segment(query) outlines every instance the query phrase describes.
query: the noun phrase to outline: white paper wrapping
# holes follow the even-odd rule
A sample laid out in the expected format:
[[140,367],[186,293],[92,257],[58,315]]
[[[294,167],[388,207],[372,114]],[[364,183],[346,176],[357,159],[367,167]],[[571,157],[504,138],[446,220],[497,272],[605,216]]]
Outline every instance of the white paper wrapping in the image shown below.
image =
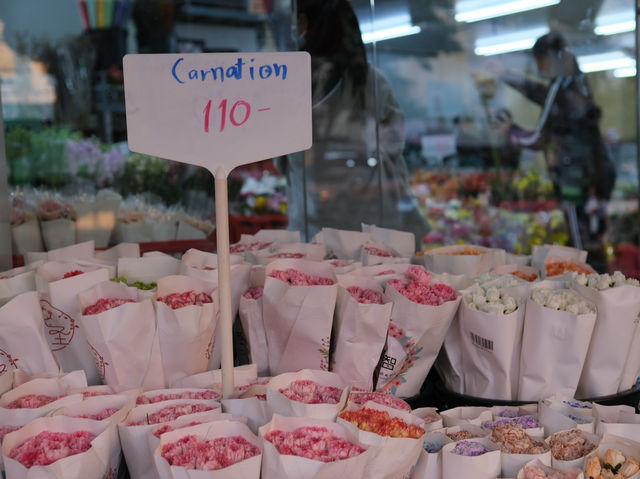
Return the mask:
[[39,222],[45,246],[47,250],[59,249],[74,244],[76,240],[75,235],[75,222],[71,220],[63,218]]
[[[64,371],[70,371],[84,369],[90,384],[97,384],[100,380],[98,369],[84,332],[80,325],[81,310],[77,298],[78,293],[109,279],[109,271],[103,268],[89,267],[80,267],[73,263],[48,262],[39,267],[36,274],[36,283],[41,294],[40,301],[47,339],[56,359]],[[64,274],[74,270],[82,270],[83,274],[63,279]]]
[[[159,444],[154,452],[154,462],[160,478],[170,479],[259,479],[260,475],[262,456],[262,442],[242,422],[227,420],[220,420],[203,424],[196,425],[165,433],[160,437]],[[186,435],[194,435],[202,439],[211,439],[234,436],[240,436],[258,448],[261,453],[255,456],[236,463],[225,468],[213,471],[199,471],[177,466],[172,466],[160,455],[163,446],[177,441]]]
[[[169,387],[176,388],[200,388],[204,387],[221,389],[222,379],[222,372],[220,368],[217,370],[210,370],[202,373],[179,379],[170,384]],[[234,383],[235,387],[253,382],[257,379],[257,366],[253,364],[234,367]]]
[[[129,423],[145,420],[151,414],[169,406],[187,404],[203,404],[213,408],[212,412],[220,412],[220,404],[213,400],[180,400],[171,400],[145,405],[138,405],[132,409],[124,422],[118,425],[118,430],[123,450],[130,476],[137,479],[156,479],[160,478],[154,465],[153,455],[148,438],[149,432],[166,423],[135,425],[128,426]],[[182,416],[193,420],[201,412]]]
[[[596,419],[596,428],[595,433],[601,436],[605,434],[613,435],[639,442],[640,442],[640,415],[635,413],[635,408],[628,406],[621,405],[617,406],[606,406],[594,404]],[[640,453],[637,457],[640,461]]]
[[[267,401],[273,413],[285,416],[307,417],[327,420],[331,421],[335,420],[338,414],[344,407],[347,401],[349,394],[349,389],[346,382],[339,375],[327,371],[309,370],[301,370],[294,373],[284,373],[274,377],[270,380],[266,387],[267,395]],[[295,380],[310,380],[321,386],[329,386],[343,389],[340,400],[337,404],[308,404],[289,399],[283,394],[279,392],[279,389],[286,388]]]
[[[370,266],[382,264],[404,264],[410,262],[411,256],[404,256],[390,246],[386,244],[378,242],[368,242],[361,246],[360,261],[363,266]],[[380,256],[367,250],[367,248],[374,248],[389,253],[391,256]]]
[[[547,437],[557,432],[572,429],[579,429],[585,432],[591,433],[595,433],[595,422],[593,417],[585,416],[575,412],[565,405],[549,403],[541,401],[538,406],[538,420],[544,429],[544,436]],[[581,419],[589,422],[583,422]]]
[[150,299],[142,299],[139,291],[133,287],[128,287],[123,284],[105,281],[79,294],[78,299],[82,310],[103,298],[133,299],[135,303],[128,303],[95,315],[80,315],[80,321],[90,347],[96,359],[100,374],[104,381],[117,392],[140,387],[146,389],[162,388],[165,384],[160,353],[159,339],[156,330],[156,321],[154,308]]
[[[269,367],[272,375],[305,368],[327,370],[329,366],[329,345],[337,292],[336,278],[331,266],[322,263],[299,260],[285,259],[272,262],[266,268],[266,276],[263,298],[263,317],[269,351]],[[312,275],[333,279],[334,285],[294,286],[268,275],[275,270],[286,270],[290,268]]]
[[36,291],[35,278],[35,272],[29,267],[19,267],[0,273],[0,277],[4,277],[0,281],[0,306],[2,306],[17,295],[30,291]]
[[[544,464],[538,460],[534,459],[526,464],[518,473],[516,479],[525,479],[524,471],[524,467],[530,466],[542,469],[546,473],[550,475],[556,470]],[[577,469],[574,471],[580,473],[576,477],[576,479],[585,479],[583,473]]]
[[414,233],[379,227],[375,225],[370,225],[362,224],[362,231],[370,234],[373,241],[386,244],[390,246],[403,256],[412,257],[415,251],[416,245],[416,241]]
[[356,286],[365,290],[369,289],[383,294],[383,290],[373,278],[344,275],[339,278],[339,285],[334,320],[333,337],[334,352],[331,366],[331,370],[340,375],[350,386],[372,391],[374,386],[373,377],[386,341],[388,327],[391,315],[392,303],[380,304],[366,304],[360,303],[346,290],[351,286]]
[[[596,456],[603,459],[608,449],[616,449],[622,453],[626,457],[632,457],[637,461],[640,457],[640,443],[636,441],[627,438],[605,433],[602,437],[598,446],[594,451],[587,456],[587,461],[590,456]],[[627,479],[640,479],[640,472],[638,472],[626,478]]]
[[[565,470],[572,468],[576,468],[582,470],[584,470],[587,455],[574,460],[565,461],[556,459],[552,452],[551,466],[558,469]],[[598,445],[600,441],[600,437],[595,434],[591,434],[583,431],[584,436],[586,437],[587,441],[593,444]],[[552,436],[549,436],[545,440],[548,444]]]
[[117,276],[126,278],[128,282],[140,281],[145,283],[156,282],[162,277],[179,274],[180,260],[167,255],[153,256],[139,258],[127,257],[118,258]]
[[518,399],[524,401],[535,401],[562,390],[568,390],[571,395],[575,392],[583,367],[596,318],[596,313],[578,315],[563,311],[558,311],[543,307],[531,299],[528,299],[526,306],[520,365],[520,380],[518,390]]
[[251,362],[257,365],[259,375],[265,375],[269,374],[268,349],[263,319],[263,310],[262,297],[255,299],[241,296],[239,304],[239,316],[243,331],[249,347],[249,355]]
[[[85,419],[71,418],[63,416],[58,416],[37,419],[24,427],[5,436],[2,446],[2,451],[7,477],[13,479],[64,479],[72,477],[81,477],[85,479],[103,479],[112,469],[112,452],[118,448],[118,436],[115,426],[106,422],[101,422]],[[78,431],[88,431],[96,436],[91,443],[91,447],[85,452],[61,459],[47,466],[35,466],[29,469],[25,468],[21,463],[9,458],[10,451],[31,437],[44,431],[71,433]]]
[[578,384],[576,395],[582,398],[595,398],[615,394],[619,389],[625,363],[629,354],[635,328],[635,321],[640,313],[640,287],[629,285],[618,286],[601,291],[575,283],[571,286],[582,296],[586,298],[596,306],[597,316],[583,371]]
[[0,308],[0,355],[0,375],[9,372],[13,369],[19,368],[28,374],[44,373],[51,374],[58,374],[60,369],[50,349],[45,336],[39,299],[36,291],[31,291],[19,295]]
[[31,251],[34,252],[38,252],[43,251],[43,244],[39,222],[35,217],[34,218],[20,225],[15,226],[11,226],[12,244],[12,250],[13,254],[24,254]]
[[458,308],[461,298],[459,294],[455,301],[449,301],[439,306],[433,306],[416,303],[408,299],[390,285],[385,290],[385,301],[393,303],[387,343],[387,350],[384,356],[376,389],[401,397],[409,397],[418,393],[443,344],[445,335]]
[[[414,257],[414,262],[423,265],[430,271],[434,273],[449,273],[457,275],[461,274],[475,276],[490,271],[494,266],[494,254],[491,249],[473,245],[453,245],[436,248],[428,251],[422,255]],[[481,254],[463,254],[469,250],[474,250],[481,251]]]
[[270,421],[273,413],[266,399],[259,399],[256,395],[262,395],[266,396],[266,385],[258,384],[248,387],[244,392],[239,392],[233,397],[221,400],[223,411],[246,418],[247,424],[252,431],[257,434],[260,427]]
[[166,277],[159,280],[157,294],[159,298],[164,297],[171,293],[182,293],[191,291],[208,293],[214,301],[200,306],[192,305],[183,307],[175,310],[160,301],[156,301],[156,308],[157,328],[165,380],[168,385],[179,379],[206,371],[210,360],[214,337],[219,315],[216,286],[212,283],[202,280],[185,276],[176,275]]
[[561,259],[571,260],[581,263],[586,263],[587,259],[587,251],[577,249],[572,247],[546,244],[541,246],[537,245],[532,245],[531,266],[542,272],[545,271],[544,263],[546,258],[552,256]]
[[[281,455],[271,443],[263,439],[264,449],[262,467],[262,479],[334,479],[338,477],[358,479],[373,479],[380,476],[369,475],[365,469],[372,459],[374,452],[370,447],[364,452],[357,456],[343,460],[327,463],[291,455]],[[300,417],[286,417],[274,414],[271,421],[258,430],[262,439],[273,430],[292,431],[301,427],[307,427],[314,426],[327,428],[334,435],[342,438],[354,444],[367,447],[350,429],[334,422]]]
[[634,321],[635,325],[632,339],[628,354],[622,373],[618,392],[623,392],[629,390],[637,383],[640,370],[640,329],[639,325],[640,321],[640,315]]
[[440,413],[443,419],[444,426],[449,427],[467,424],[468,423],[477,426],[481,426],[482,423],[486,421],[491,421],[493,416],[490,408],[474,406],[458,407],[443,411]]
[[444,446],[442,452],[442,479],[459,479],[463,478],[486,479],[494,479],[500,475],[501,467],[501,453],[497,445],[484,438],[475,438],[469,441],[477,442],[483,445],[490,452],[477,456],[464,456],[455,454],[452,452],[457,443],[449,443]]
[[351,259],[355,260],[359,259],[360,251],[363,244],[371,240],[371,235],[365,232],[351,231],[325,227],[313,238],[314,242],[325,244],[327,248],[327,253],[341,259]]
[[40,261],[57,261],[61,262],[92,258],[95,256],[95,245],[93,241],[84,242],[54,249],[50,249],[46,252],[29,252],[25,254],[25,264],[30,265],[35,262]]
[[[440,479],[442,476],[442,451],[435,452],[431,453],[426,450],[423,450],[412,474],[410,479]],[[452,442],[450,438],[444,434],[439,432],[427,433],[424,437],[424,448],[426,449],[428,445],[437,445],[440,447]]]

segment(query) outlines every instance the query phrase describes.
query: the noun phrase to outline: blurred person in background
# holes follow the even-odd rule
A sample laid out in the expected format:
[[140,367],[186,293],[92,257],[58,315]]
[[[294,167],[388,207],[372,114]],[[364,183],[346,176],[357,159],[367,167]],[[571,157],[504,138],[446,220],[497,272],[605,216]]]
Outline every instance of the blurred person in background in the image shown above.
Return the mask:
[[599,126],[602,111],[595,103],[585,75],[581,72],[575,56],[568,49],[565,41],[559,33],[551,32],[537,39],[532,49],[532,54],[544,83],[530,79],[519,73],[505,69],[500,63],[488,64],[488,71],[543,108],[535,130],[528,131],[514,123],[510,115],[497,115],[494,126],[506,145],[544,151],[547,166],[557,200],[575,205],[580,235],[584,245],[590,252],[590,259],[602,269],[603,265],[598,263],[597,257],[604,258],[600,240],[606,229],[606,205],[611,196],[616,176],[616,172],[604,143]]
[[294,9],[298,48],[310,53],[312,65],[312,105],[313,145],[304,168],[302,155],[290,155],[279,166],[287,173],[288,185],[289,228],[305,231],[304,195],[306,181],[306,212],[309,239],[324,227],[359,230],[364,223],[413,232],[419,245],[429,228],[425,218],[419,212],[408,182],[408,172],[403,155],[404,143],[404,116],[386,77],[368,63],[357,17],[348,0],[297,0]]

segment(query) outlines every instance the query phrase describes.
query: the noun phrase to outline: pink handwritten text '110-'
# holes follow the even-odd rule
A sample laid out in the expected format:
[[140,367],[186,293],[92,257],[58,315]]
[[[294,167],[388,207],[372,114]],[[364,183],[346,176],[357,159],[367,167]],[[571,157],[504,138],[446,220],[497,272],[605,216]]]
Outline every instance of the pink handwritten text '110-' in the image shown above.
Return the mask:
[[[251,105],[247,102],[243,100],[236,101],[231,107],[227,116],[227,111],[228,99],[222,99],[216,108],[220,111],[219,125],[219,132],[223,132],[225,129],[227,121],[227,117],[233,126],[238,127],[244,124],[249,118],[251,114]],[[212,120],[213,121],[211,113],[212,101],[211,98],[206,104],[203,111],[204,115],[204,132],[208,133],[210,129]],[[262,112],[270,110],[270,107],[263,107],[257,109],[258,112]]]

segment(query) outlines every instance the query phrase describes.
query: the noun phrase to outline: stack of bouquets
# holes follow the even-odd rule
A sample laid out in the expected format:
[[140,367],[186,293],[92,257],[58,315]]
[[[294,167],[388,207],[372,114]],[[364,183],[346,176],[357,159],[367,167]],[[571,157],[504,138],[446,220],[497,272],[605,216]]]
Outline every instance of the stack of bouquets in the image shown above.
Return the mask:
[[21,198],[14,196],[10,219],[13,254],[23,254],[30,251],[43,251],[43,243],[39,223],[33,207]]
[[402,397],[409,397],[418,393],[443,343],[445,335],[460,303],[460,296],[456,290],[447,284],[432,281],[430,273],[421,266],[413,265],[408,267],[403,278],[394,278],[389,280],[385,288],[385,301],[393,303],[387,339],[387,350],[383,358],[376,389]]
[[263,319],[267,342],[269,367],[271,375],[307,368],[329,370],[329,346],[337,292],[336,276],[331,266],[320,262],[291,259],[280,259],[266,265],[266,276],[262,300],[263,304]]

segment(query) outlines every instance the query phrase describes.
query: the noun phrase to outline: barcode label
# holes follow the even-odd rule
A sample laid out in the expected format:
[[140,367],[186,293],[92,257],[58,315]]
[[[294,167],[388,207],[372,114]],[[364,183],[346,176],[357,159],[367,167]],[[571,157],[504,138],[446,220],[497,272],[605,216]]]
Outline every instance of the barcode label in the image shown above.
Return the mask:
[[489,351],[493,351],[493,341],[479,336],[475,334],[472,332],[470,332],[471,339],[473,344],[476,346]]

